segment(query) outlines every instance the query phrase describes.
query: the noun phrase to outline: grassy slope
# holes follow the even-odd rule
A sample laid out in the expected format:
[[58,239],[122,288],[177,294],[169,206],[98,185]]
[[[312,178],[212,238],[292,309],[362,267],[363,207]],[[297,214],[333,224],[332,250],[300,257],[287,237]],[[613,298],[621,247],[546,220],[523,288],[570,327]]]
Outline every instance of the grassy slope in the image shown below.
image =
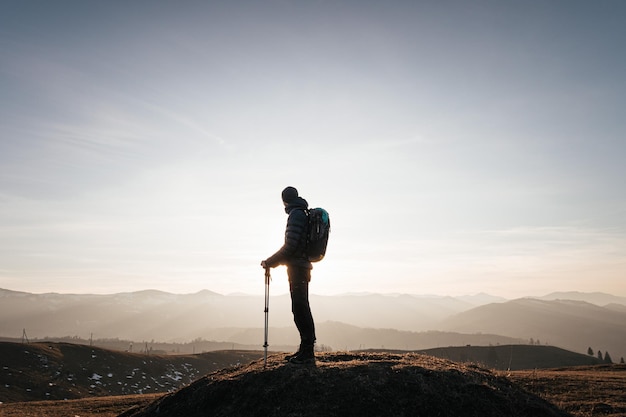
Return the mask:
[[525,345],[505,345],[503,346],[469,346],[427,349],[419,352],[455,361],[476,363],[488,368],[502,370],[544,369],[549,368],[603,364],[597,357],[577,353],[551,346]]
[[74,399],[95,396],[103,396],[152,393],[172,391],[210,372],[259,358],[263,353],[255,351],[232,351],[212,352],[194,355],[159,356],[113,351],[88,346],[62,343],[34,343],[30,344],[0,343],[0,401],[7,402],[38,400],[53,400]]

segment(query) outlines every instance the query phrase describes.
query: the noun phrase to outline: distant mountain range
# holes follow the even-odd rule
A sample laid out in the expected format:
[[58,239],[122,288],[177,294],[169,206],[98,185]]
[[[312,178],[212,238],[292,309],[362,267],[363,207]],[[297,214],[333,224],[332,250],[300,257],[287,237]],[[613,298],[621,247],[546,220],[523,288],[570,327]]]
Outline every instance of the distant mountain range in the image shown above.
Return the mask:
[[[562,292],[539,297],[508,300],[486,294],[464,297],[449,297],[426,295],[347,294],[336,296],[311,296],[311,302],[318,329],[318,343],[337,349],[381,348],[413,350],[458,345],[529,343],[549,344],[584,353],[591,347],[593,351],[609,352],[615,362],[626,355],[626,298],[599,293]],[[184,342],[200,338],[246,346],[261,345],[264,319],[262,296],[222,295],[207,290],[192,294],[174,294],[153,290],[105,295],[79,294],[34,294],[0,289],[0,337],[19,338],[25,329],[28,337],[37,338],[60,336],[75,336],[83,338],[118,338],[137,342],[148,341]],[[276,346],[297,345],[297,334],[293,326],[288,294],[270,298],[271,343]]]
[[571,291],[567,292],[556,292],[540,297],[531,297],[546,300],[565,300],[582,301],[600,306],[606,306],[612,304],[616,304],[626,306],[626,297],[622,297],[599,292],[587,293]]
[[583,301],[562,299],[548,300],[527,298],[485,305],[448,317],[440,323],[439,328],[444,331],[460,331],[470,333],[486,332],[506,336],[513,336],[526,339],[532,338],[536,343],[547,344],[564,347],[579,352],[584,352],[590,347],[595,351],[609,352],[613,360],[626,356],[626,310],[618,308],[613,304],[603,307]]
[[[264,300],[261,296],[239,295],[221,295],[207,290],[192,294],[174,294],[153,290],[105,295],[81,294],[34,294],[0,289],[0,336],[20,336],[24,327],[32,337],[71,335],[87,337],[92,333],[98,337],[116,337],[134,340],[188,340],[207,336],[208,329],[264,327]],[[336,296],[310,296],[316,322],[339,321],[356,326],[374,328],[390,328],[409,331],[433,330],[442,319],[486,303],[506,300],[484,295],[473,297],[448,297],[407,295],[351,294]],[[285,294],[270,297],[270,325],[277,327],[293,326],[289,296]]]

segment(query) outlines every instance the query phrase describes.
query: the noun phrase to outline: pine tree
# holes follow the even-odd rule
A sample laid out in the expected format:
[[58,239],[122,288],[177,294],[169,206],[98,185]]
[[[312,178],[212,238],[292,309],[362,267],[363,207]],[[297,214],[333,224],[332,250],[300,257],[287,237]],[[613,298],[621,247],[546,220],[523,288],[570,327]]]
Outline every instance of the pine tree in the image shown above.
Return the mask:
[[608,351],[606,351],[604,357],[604,359],[605,363],[612,364],[612,359]]
[[597,356],[600,361],[604,360],[603,359],[602,352],[599,350],[598,349]]
[[590,346],[587,351],[587,353],[589,356],[593,356],[594,354],[594,352],[592,348]]
[[620,364],[625,364],[624,357],[621,357]]

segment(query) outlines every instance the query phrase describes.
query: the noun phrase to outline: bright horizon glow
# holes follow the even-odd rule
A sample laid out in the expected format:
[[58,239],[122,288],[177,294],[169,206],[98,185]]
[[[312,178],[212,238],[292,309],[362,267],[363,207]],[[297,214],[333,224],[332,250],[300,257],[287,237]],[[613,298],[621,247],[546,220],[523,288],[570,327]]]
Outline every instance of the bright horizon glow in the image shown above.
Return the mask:
[[[314,266],[311,293],[322,295],[365,292],[452,295],[486,293],[507,298],[544,295],[556,291],[603,292],[626,297],[626,165],[626,127],[626,58],[621,54],[626,4],[615,2],[598,5],[580,1],[526,2],[515,6],[484,0],[473,2],[321,2],[211,3],[91,4],[67,1],[5,5],[0,20],[0,180],[0,288],[39,293],[115,293],[150,289],[189,294],[205,289],[221,293],[263,294],[263,271],[258,264],[281,246],[286,218],[279,195],[285,186],[294,185],[311,205],[328,209],[333,227],[326,259]],[[287,293],[285,269],[273,269],[272,294]]]

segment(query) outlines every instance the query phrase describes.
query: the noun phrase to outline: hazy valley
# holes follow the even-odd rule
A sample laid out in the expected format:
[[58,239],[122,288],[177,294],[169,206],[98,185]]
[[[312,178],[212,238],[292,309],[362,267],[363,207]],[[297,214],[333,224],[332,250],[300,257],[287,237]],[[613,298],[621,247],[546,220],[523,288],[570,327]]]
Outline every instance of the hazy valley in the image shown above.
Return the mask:
[[[311,302],[317,325],[318,345],[337,350],[349,350],[375,348],[414,350],[449,346],[519,344],[549,344],[585,354],[589,346],[595,351],[608,352],[615,363],[626,355],[626,298],[599,293],[588,294],[571,292],[550,294],[542,297],[508,300],[484,294],[467,297],[450,297],[407,295],[357,294],[331,296],[311,296]],[[115,348],[130,347],[132,341],[137,351],[149,345],[150,349],[188,353],[230,348],[245,349],[261,349],[263,337],[263,300],[262,296],[222,295],[209,291],[180,295],[151,290],[107,295],[37,294],[0,290],[0,337],[19,340],[25,330],[29,338],[38,339],[68,336],[84,340],[116,339],[118,344]],[[292,323],[288,295],[276,295],[270,299],[270,346],[277,350],[289,349],[297,343],[297,334]]]

